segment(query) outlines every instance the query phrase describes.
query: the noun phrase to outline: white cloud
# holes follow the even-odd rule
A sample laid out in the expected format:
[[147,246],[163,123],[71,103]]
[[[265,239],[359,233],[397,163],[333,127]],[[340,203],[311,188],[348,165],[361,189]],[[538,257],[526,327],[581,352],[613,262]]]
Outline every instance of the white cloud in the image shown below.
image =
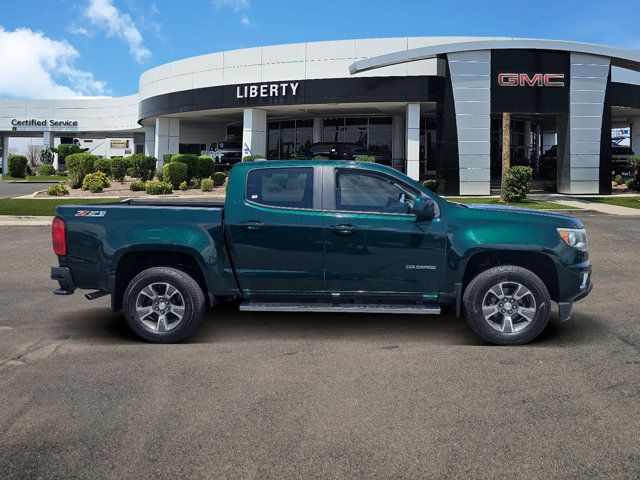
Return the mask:
[[73,63],[80,56],[76,49],[65,40],[61,41],[50,39],[41,32],[35,32],[26,28],[20,28],[13,31],[7,31],[0,27],[0,58],[2,58],[2,73],[0,77],[0,95],[10,97],[33,98],[70,98],[82,96],[103,96],[107,94],[106,83],[95,79],[92,73],[75,68]]
[[250,0],[212,0],[212,3],[216,9],[228,8],[232,10],[237,13],[242,13],[240,20],[240,24],[246,27],[250,27],[252,24],[250,19],[247,13],[250,8]]
[[89,19],[92,24],[104,29],[106,29],[108,36],[121,38],[128,43],[130,54],[138,63],[142,63],[149,59],[151,55],[151,51],[143,45],[143,37],[133,21],[130,15],[122,12],[114,6],[112,0],[90,0],[88,5],[83,13]]
[[88,36],[86,37],[91,36],[89,32],[86,28],[82,27],[78,27],[73,25],[69,25],[66,30],[70,33],[77,35]]

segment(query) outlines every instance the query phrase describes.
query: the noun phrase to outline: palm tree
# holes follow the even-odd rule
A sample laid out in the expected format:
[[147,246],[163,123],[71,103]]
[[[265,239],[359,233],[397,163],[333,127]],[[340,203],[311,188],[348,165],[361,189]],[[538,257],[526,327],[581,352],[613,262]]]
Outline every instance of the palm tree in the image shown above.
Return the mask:
[[506,112],[503,112],[502,123],[502,170],[501,185],[500,202],[505,202],[504,193],[504,182],[507,174],[510,169],[510,139],[511,141],[510,132],[510,113]]

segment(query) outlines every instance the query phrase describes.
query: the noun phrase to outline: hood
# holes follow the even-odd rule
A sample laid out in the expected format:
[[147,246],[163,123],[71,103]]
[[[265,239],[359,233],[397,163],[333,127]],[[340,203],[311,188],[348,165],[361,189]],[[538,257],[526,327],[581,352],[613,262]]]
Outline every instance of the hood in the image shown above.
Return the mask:
[[462,204],[466,207],[472,210],[479,210],[488,212],[503,213],[507,215],[516,215],[521,218],[524,216],[540,218],[541,217],[551,220],[557,221],[558,225],[561,226],[569,224],[574,228],[583,228],[583,224],[579,220],[574,217],[557,213],[526,208],[503,205],[477,204]]

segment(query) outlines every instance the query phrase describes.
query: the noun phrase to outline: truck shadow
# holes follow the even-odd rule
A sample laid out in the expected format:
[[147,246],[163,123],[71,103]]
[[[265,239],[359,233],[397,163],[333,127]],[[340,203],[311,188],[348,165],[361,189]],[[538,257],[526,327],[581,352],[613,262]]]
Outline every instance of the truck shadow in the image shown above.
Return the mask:
[[[431,344],[481,346],[490,346],[474,335],[463,318],[456,318],[451,309],[444,309],[441,315],[412,315],[309,313],[240,312],[235,305],[231,304],[209,310],[195,333],[182,344],[200,344],[224,342],[291,341],[324,341],[354,339],[383,341],[391,344],[403,342],[423,342]],[[67,316],[65,320],[65,331],[73,337],[99,343],[138,343],[142,342],[129,328],[121,312],[115,313],[100,308],[89,311],[79,311]],[[582,315],[561,325],[555,311],[547,328],[532,345],[557,347],[586,343],[606,335],[604,328],[598,318]]]

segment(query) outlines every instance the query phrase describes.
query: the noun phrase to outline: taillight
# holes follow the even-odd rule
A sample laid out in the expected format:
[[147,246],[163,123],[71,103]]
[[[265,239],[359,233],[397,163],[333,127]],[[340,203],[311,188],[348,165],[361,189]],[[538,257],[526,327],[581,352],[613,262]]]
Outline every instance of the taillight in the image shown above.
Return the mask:
[[58,256],[66,256],[66,242],[65,225],[63,220],[57,217],[55,217],[52,223],[52,241],[54,253]]

